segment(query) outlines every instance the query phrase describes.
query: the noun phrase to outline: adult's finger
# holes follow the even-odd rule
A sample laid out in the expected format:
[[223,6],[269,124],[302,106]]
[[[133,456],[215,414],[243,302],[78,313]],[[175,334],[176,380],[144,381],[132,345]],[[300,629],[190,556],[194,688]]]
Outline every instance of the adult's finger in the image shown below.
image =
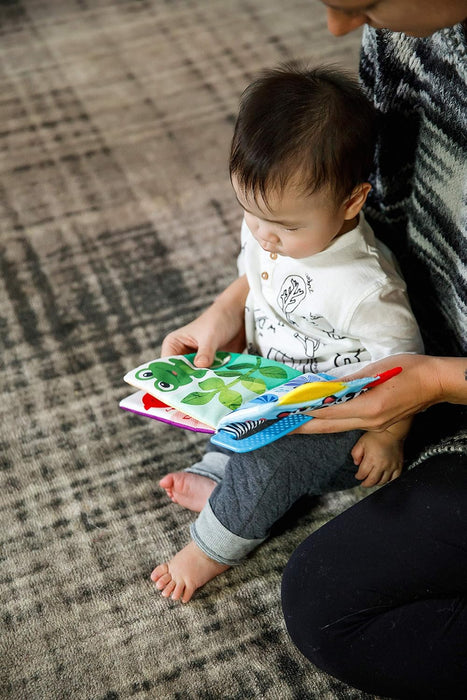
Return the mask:
[[362,419],[353,417],[351,418],[341,420],[316,418],[303,424],[298,428],[293,431],[293,433],[302,434],[309,434],[332,433],[342,432],[359,429],[360,430],[368,430]]

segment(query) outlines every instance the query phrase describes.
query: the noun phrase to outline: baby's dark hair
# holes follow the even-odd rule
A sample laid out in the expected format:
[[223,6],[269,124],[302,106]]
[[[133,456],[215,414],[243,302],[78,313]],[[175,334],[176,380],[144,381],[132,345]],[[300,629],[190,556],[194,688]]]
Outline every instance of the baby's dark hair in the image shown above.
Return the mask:
[[292,62],[264,72],[247,87],[242,96],[230,152],[230,176],[235,178],[241,190],[247,194],[252,193],[255,198],[261,196],[267,205],[267,194],[273,190],[283,191],[290,179],[298,175],[303,183],[303,194],[313,194],[326,185],[339,202],[349,196],[357,185],[367,181],[372,165],[375,136],[375,111],[352,76],[331,66],[321,66],[310,69]]

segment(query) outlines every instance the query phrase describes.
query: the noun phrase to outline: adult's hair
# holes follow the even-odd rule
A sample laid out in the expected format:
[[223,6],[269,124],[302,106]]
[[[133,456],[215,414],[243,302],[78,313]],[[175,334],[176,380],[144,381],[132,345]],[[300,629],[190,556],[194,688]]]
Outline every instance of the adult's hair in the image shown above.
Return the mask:
[[355,187],[368,179],[373,159],[375,132],[375,120],[373,107],[362,93],[356,78],[332,66],[307,68],[295,63],[290,63],[262,72],[258,78],[248,86],[242,96],[230,152],[230,173],[244,192],[263,199],[267,205],[268,192],[275,191],[282,192],[289,181],[297,175],[304,194],[313,194],[326,185],[339,202],[351,194]]

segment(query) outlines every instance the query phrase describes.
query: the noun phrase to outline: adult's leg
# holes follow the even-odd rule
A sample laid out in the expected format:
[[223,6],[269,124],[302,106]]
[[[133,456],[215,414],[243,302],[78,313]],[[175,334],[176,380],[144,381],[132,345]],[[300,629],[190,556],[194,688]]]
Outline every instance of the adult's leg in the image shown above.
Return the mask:
[[209,557],[223,564],[234,565],[240,563],[244,557],[268,537],[271,526],[302,496],[309,494],[319,495],[332,489],[334,481],[339,484],[334,489],[352,488],[360,483],[354,476],[357,469],[350,455],[350,451],[361,434],[359,430],[330,436],[326,435],[307,436],[303,435],[287,436],[278,441],[249,453],[239,454],[233,453],[225,466],[225,472],[221,482],[215,488],[197,520],[191,527],[192,539]]
[[463,455],[450,454],[433,458],[377,491],[316,531],[295,551],[284,572],[282,591],[283,608],[286,624],[292,639],[302,653],[318,667],[345,682],[367,692],[397,698],[465,698],[467,689],[467,460]]

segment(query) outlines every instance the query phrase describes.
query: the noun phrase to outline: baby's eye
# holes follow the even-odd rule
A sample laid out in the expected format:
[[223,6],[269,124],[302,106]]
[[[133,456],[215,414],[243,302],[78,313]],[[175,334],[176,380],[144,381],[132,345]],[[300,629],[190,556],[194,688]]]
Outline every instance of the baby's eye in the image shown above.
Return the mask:
[[293,232],[298,230],[298,227],[294,228],[285,228],[285,231],[289,232]]

